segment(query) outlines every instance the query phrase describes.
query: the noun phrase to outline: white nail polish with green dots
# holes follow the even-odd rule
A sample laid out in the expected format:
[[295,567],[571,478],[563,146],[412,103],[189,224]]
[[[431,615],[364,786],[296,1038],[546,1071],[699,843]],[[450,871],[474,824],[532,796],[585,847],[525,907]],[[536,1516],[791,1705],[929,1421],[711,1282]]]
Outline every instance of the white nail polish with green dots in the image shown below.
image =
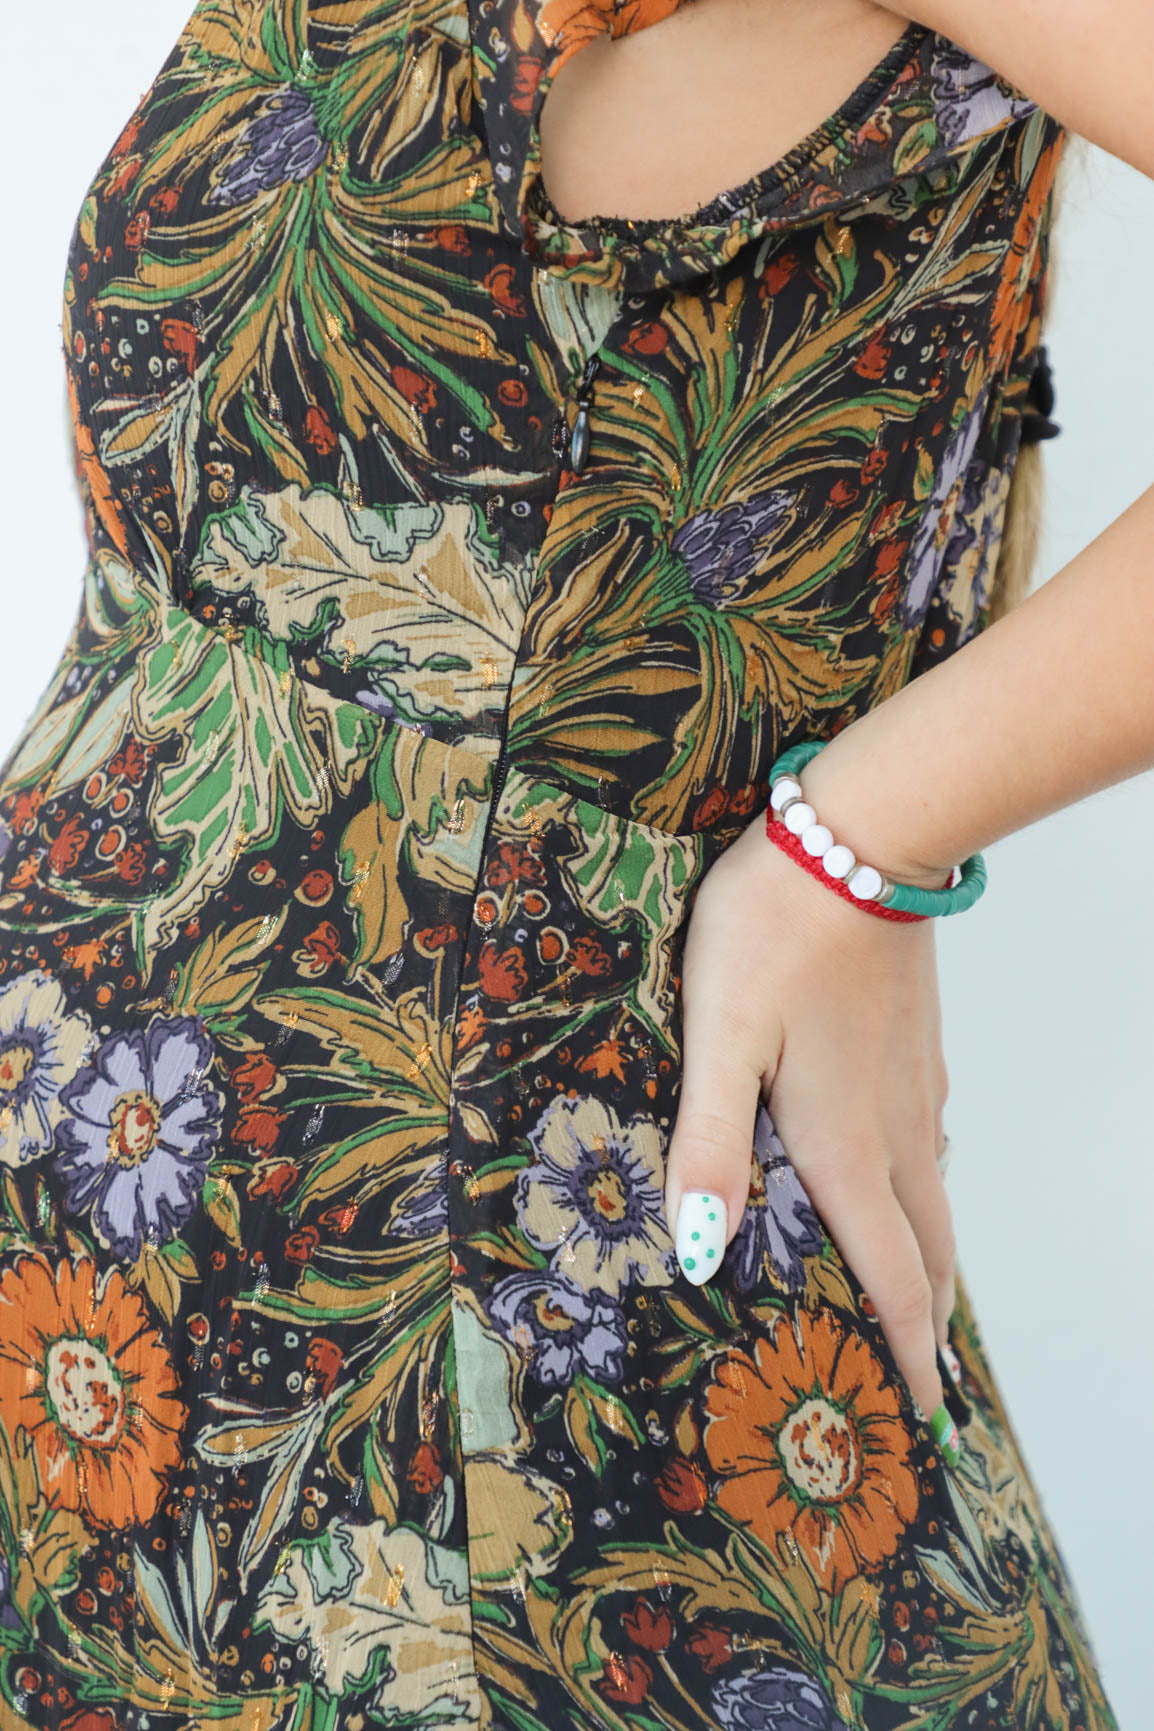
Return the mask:
[[677,1258],[686,1278],[693,1284],[701,1285],[719,1268],[726,1246],[726,1210],[721,1198],[713,1192],[689,1191],[684,1193],[679,1204],[675,1241]]

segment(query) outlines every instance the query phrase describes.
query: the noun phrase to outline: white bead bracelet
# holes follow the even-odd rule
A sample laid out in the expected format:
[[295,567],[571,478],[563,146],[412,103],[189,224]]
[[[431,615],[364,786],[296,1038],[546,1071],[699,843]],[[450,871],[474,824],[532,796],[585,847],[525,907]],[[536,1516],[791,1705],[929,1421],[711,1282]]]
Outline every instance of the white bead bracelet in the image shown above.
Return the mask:
[[836,842],[827,826],[818,822],[814,809],[804,797],[798,774],[828,741],[808,739],[786,748],[769,770],[770,801],[766,814],[766,832],[771,840],[838,895],[851,900],[875,917],[892,921],[904,921],[965,911],[983,894],[988,879],[982,854],[974,853],[950,872],[950,883],[937,890],[892,881],[877,868],[859,862],[850,848]]
[[841,882],[859,900],[877,901],[884,906],[893,893],[894,883],[875,867],[858,861],[849,847],[836,841],[830,829],[818,820],[815,810],[804,797],[800,783],[794,775],[785,772],[770,783],[770,806],[791,833],[799,839],[806,852],[818,859],[828,876]]

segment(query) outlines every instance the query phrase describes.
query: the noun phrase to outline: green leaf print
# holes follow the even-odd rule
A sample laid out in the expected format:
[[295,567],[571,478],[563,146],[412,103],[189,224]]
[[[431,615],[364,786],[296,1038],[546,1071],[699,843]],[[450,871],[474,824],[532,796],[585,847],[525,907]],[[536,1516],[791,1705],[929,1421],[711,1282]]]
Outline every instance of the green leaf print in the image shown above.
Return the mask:
[[274,1415],[221,1397],[213,1403],[228,1416],[221,1424],[203,1430],[196,1440],[196,1450],[207,1462],[268,1462],[268,1477],[249,1523],[237,1560],[242,1589],[292,1516],[307,1466],[314,1453],[332,1403],[332,1398],[316,1400],[299,1411],[285,1411]]
[[242,642],[208,629],[179,610],[172,610],[162,638],[143,658],[133,695],[133,720],[141,739],[155,743],[180,739],[180,756],[158,772],[148,814],[159,841],[183,841],[187,856],[171,884],[148,902],[139,915],[138,942],[146,952],[174,940],[179,927],[231,875],[238,854],[273,840],[285,815],[301,826],[310,825],[330,809],[334,790],[348,791],[376,733],[371,716],[295,679],[288,670],[247,651]]
[[[307,44],[304,9],[294,2],[255,7],[244,5],[197,8],[152,96],[158,107],[169,104],[175,117],[141,167],[135,190],[143,200],[169,183],[206,179],[210,210],[195,223],[151,219],[133,274],[114,279],[100,293],[102,309],[182,312],[194,298],[202,308],[196,343],[206,358],[196,374],[206,420],[217,427],[239,394],[248,426],[272,424],[253,407],[252,386],[272,405],[274,360],[300,374],[319,362],[342,420],[363,437],[376,422],[401,444],[425,450],[424,420],[413,412],[413,389],[440,390],[476,426],[509,443],[499,412],[463,363],[481,355],[512,365],[488,319],[488,292],[467,274],[447,267],[429,236],[453,221],[489,231],[497,224],[490,181],[475,171],[479,152],[470,138],[435,138],[415,153],[412,115],[394,107],[390,129],[371,121],[387,110],[382,96],[400,76],[424,91],[430,111],[467,106],[467,60],[444,55],[435,27],[455,22],[438,0],[407,10],[363,18],[336,77],[321,77]],[[276,113],[289,100],[313,130],[315,157],[310,173],[269,186],[230,179],[253,122]],[[200,100],[180,113],[179,97],[192,84]]]
[[209,1027],[243,1009],[261,981],[268,958],[266,953],[283,928],[287,910],[277,912],[270,912],[260,919],[252,919],[231,927],[224,925],[214,930],[185,962],[176,964],[174,987],[168,998],[171,1014],[197,1014]]
[[410,912],[401,889],[401,872],[407,868],[424,881],[464,894],[472,888],[479,866],[487,805],[481,796],[491,769],[486,760],[429,740],[405,728],[383,736],[371,768],[371,786],[376,797],[354,816],[341,839],[343,877],[349,886],[348,900],[358,929],[355,964],[374,968],[400,948]]
[[479,1721],[478,1695],[468,1685],[473,1669],[467,1564],[462,1552],[433,1542],[406,1525],[390,1528],[386,1522],[356,1523],[341,1518],[332,1522],[325,1537],[296,1541],[288,1547],[276,1577],[261,1592],[254,1621],[288,1645],[308,1642],[317,1689],[333,1701],[364,1700],[374,1723],[464,1731]]
[[[362,1202],[385,1186],[426,1185],[430,1154],[443,1143],[449,1121],[451,1028],[432,1019],[420,993],[407,993],[394,1002],[375,1003],[343,992],[316,987],[266,994],[255,1001],[255,1009],[271,1021],[319,1044],[322,1055],[299,1070],[371,1113],[369,1120],[336,1142],[310,1150],[294,1204],[300,1214],[342,1198]],[[405,1240],[401,1262],[410,1254]]]
[[[28,723],[19,746],[3,770],[3,781],[14,786],[29,786],[52,772],[55,791],[62,792],[80,783],[115,750],[130,719],[129,692],[135,673],[135,658],[158,626],[162,608],[160,588],[124,563],[116,553],[102,550],[91,559],[86,572],[81,626],[88,628],[77,635]],[[65,695],[75,685],[77,666],[89,674],[76,696]],[[119,675],[110,688],[102,676],[115,665]]]
[[566,824],[579,844],[579,851],[566,862],[566,870],[577,886],[581,908],[611,932],[629,912],[640,916],[644,962],[626,1000],[662,1047],[669,1048],[674,1014],[673,945],[684,924],[687,905],[701,866],[701,845],[695,836],[678,836],[615,816],[588,802],[510,771],[506,785],[500,821],[501,830],[519,836],[531,835],[544,823]]
[[99,442],[99,456],[107,468],[133,464],[163,443],[166,447],[178,524],[183,534],[199,496],[199,470],[196,460],[196,447],[201,425],[201,397],[199,381],[194,375],[160,397],[108,399],[93,405],[93,415],[123,409],[120,419],[105,431]]
[[274,493],[247,486],[235,506],[209,519],[192,575],[193,588],[204,584],[227,596],[254,600],[261,625],[275,640],[315,642],[317,656],[346,670],[356,668],[367,684],[410,723],[477,715],[500,705],[517,649],[532,574],[527,560],[502,564],[479,505],[459,502],[356,508],[330,488],[288,486]]

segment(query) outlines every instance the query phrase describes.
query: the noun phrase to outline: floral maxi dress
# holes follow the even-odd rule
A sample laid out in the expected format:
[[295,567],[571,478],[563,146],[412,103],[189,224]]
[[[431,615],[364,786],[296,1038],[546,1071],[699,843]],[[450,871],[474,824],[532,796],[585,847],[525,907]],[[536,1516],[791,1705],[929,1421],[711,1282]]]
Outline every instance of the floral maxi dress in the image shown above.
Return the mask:
[[832,734],[982,629],[1039,334],[1058,123],[942,35],[913,23],[837,111],[768,170],[678,222],[565,224],[548,203],[536,122],[556,67],[595,35],[653,25],[677,0],[202,0],[83,199],[67,267],[63,333],[90,552],[71,642],[0,780],[0,1731],[459,1731],[1108,1731],[1113,1724],[1075,1594],[1016,1444],[962,1286],[953,1322],[965,1458],[951,1469],[917,1411],[859,1283],[816,1216],[766,1110],[751,1129],[751,1199],[718,1273],[701,1289],[678,1278],[662,1204],[663,1158],[678,1095],[678,959],[695,886],[764,804],[770,763],[794,739]]

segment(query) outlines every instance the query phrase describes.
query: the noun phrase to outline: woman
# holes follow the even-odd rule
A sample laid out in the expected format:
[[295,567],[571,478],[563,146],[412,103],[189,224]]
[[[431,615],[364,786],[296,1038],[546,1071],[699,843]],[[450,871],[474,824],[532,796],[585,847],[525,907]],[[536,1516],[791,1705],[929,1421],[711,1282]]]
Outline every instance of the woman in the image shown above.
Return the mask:
[[[1072,14],[1035,41],[1023,6],[828,7],[850,77],[813,53],[814,7],[581,8],[560,0],[203,0],[95,179],[77,223],[65,292],[65,341],[92,552],[73,643],[3,774],[0,880],[2,1725],[359,1731],[372,1725],[584,1729],[1114,1725],[1074,1594],[1009,1426],[953,1262],[940,1166],[944,1092],[931,924],[857,896],[765,809],[786,749],[824,744],[797,772],[805,801],[858,862],[931,894],[996,836],[1154,760],[1148,666],[1150,493],[1021,607],[1007,513],[1047,414],[1041,326],[1056,178],[1067,123],[1152,172],[1147,66],[1124,48],[1138,8],[1092,22],[1119,45],[1109,78],[1089,79]],[[1135,621],[1127,642],[1094,633],[1103,607]],[[670,109],[689,67],[698,101]]]

